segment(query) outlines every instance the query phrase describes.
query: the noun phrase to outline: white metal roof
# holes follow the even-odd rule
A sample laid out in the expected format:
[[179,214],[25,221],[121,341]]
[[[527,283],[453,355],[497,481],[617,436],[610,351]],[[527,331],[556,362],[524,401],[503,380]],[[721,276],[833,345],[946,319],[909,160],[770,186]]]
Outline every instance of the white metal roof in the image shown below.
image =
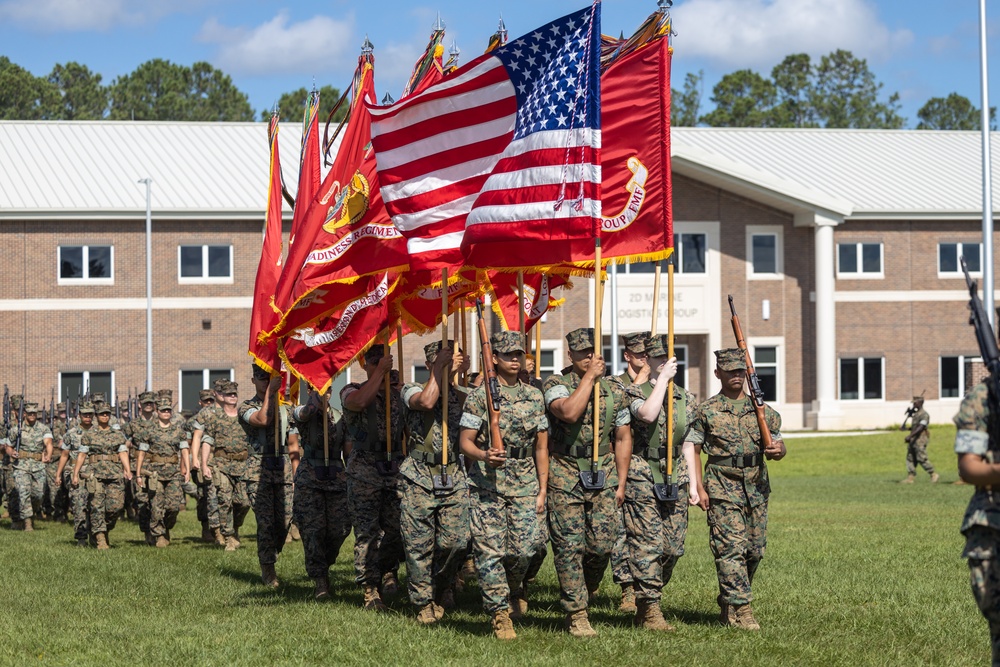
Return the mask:
[[[854,218],[893,217],[980,217],[982,209],[981,133],[975,132],[884,130],[703,128],[672,128],[672,150],[675,172],[696,174],[712,171],[809,204]],[[1000,133],[994,132],[991,138],[994,212],[1000,209]]]

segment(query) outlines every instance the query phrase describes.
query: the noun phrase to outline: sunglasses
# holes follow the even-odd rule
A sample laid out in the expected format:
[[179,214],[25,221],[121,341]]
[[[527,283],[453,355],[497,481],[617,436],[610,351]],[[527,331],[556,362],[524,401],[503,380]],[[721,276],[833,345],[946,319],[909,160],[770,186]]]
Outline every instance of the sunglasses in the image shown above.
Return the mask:
[[158,412],[172,412],[172,409],[170,408],[158,408]]
[[234,392],[227,392],[229,393],[225,393],[224,396],[229,397],[234,397],[238,396],[238,393]]

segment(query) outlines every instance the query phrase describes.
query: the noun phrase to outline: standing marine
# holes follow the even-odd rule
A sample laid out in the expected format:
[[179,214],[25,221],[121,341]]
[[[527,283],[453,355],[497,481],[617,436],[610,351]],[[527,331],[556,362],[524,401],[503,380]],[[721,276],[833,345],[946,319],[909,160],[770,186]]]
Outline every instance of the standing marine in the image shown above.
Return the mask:
[[148,425],[142,430],[138,446],[137,466],[135,472],[138,486],[146,491],[150,509],[148,543],[158,548],[168,547],[171,538],[170,531],[176,523],[177,517],[186,500],[181,485],[190,479],[189,444],[185,430],[181,425],[171,421],[173,407],[170,399],[160,398],[156,402],[157,420],[153,425]]
[[924,408],[924,397],[915,395],[912,402],[912,409],[910,432],[904,439],[907,444],[906,464],[908,476],[899,483],[910,484],[914,483],[916,474],[916,465],[919,464],[930,476],[931,483],[938,483],[939,475],[927,457],[927,449],[930,437],[929,432],[930,416]]
[[132,479],[126,438],[120,429],[111,427],[111,408],[107,403],[103,403],[96,408],[97,426],[84,432],[73,471],[72,482],[73,487],[79,487],[82,479],[87,496],[87,521],[98,550],[110,549],[108,534],[115,526],[124,509],[124,485]]
[[12,527],[16,530],[33,531],[33,517],[40,515],[42,511],[47,481],[47,465],[52,459],[53,437],[48,425],[37,419],[38,404],[30,402],[24,402],[24,423],[13,426],[8,436],[6,451],[12,462],[13,488],[11,511],[13,522]]
[[247,436],[240,423],[238,412],[238,383],[226,381],[222,385],[222,401],[220,408],[209,414],[205,421],[200,453],[202,473],[207,481],[215,486],[219,509],[220,529],[224,539],[225,552],[236,551],[241,545],[238,531],[251,507],[247,489],[246,473],[249,450]]
[[90,533],[87,522],[87,492],[85,487],[76,486],[72,485],[73,470],[81,447],[84,434],[94,428],[95,410],[91,403],[83,403],[78,407],[79,417],[63,437],[59,461],[58,476],[60,485],[68,490],[70,512],[73,518],[74,538],[78,546],[84,547],[88,545]]

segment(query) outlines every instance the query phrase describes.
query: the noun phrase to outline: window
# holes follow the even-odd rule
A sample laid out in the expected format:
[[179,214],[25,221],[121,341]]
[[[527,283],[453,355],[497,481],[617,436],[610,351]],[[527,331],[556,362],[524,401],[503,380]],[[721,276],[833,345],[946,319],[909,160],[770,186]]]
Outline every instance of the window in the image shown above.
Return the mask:
[[848,358],[840,360],[840,400],[879,400],[884,398],[883,390],[884,382],[884,359],[880,357],[870,358]]
[[782,227],[773,225],[767,226],[749,225],[746,229],[747,236],[746,240],[747,278],[753,280],[774,280],[783,278],[783,248],[782,244],[783,234]]
[[686,376],[687,372],[687,355],[688,350],[686,345],[675,345],[674,351],[678,364],[677,374],[674,379],[675,384],[685,389],[687,385],[687,380]]
[[940,361],[940,398],[961,398],[965,395],[966,375],[966,367],[968,362],[981,362],[981,358],[977,356],[958,355],[960,356],[941,356]]
[[100,284],[113,284],[113,246],[107,245],[84,245],[70,246],[58,246],[58,284],[77,284],[81,283]]
[[938,243],[938,267],[939,277],[963,277],[959,257],[964,257],[970,274],[980,274],[982,270],[982,243],[949,243]]
[[422,364],[419,365],[415,364],[412,367],[412,382],[423,384],[428,381],[430,374],[429,370]]
[[232,245],[181,245],[178,250],[179,282],[183,283],[206,282],[222,282],[231,283],[233,279],[232,268]]
[[706,259],[707,237],[704,233],[683,233],[674,236],[676,271],[680,273],[706,273]]
[[883,245],[879,243],[843,243],[838,245],[838,278],[883,278]]
[[88,394],[99,393],[104,393],[110,403],[115,404],[114,371],[78,371],[74,372],[59,372],[59,387],[58,391],[60,400],[68,399],[70,403],[74,403]]
[[[194,370],[180,370],[180,392],[179,409],[183,411],[197,412],[200,408],[199,403],[199,390],[211,388],[216,379],[233,380],[233,369],[196,369]],[[247,399],[255,392],[248,380],[245,385],[251,389],[240,391]]]
[[777,346],[754,346],[753,359],[753,364],[759,380],[760,386],[764,394],[764,400],[771,403],[778,401],[778,363]]

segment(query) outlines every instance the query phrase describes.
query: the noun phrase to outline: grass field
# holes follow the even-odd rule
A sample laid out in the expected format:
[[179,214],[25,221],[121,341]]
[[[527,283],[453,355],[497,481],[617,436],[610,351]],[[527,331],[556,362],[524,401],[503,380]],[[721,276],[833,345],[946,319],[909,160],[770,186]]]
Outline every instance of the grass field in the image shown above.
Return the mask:
[[[475,586],[459,595],[459,608],[434,628],[418,627],[408,602],[397,598],[386,616],[363,612],[352,574],[350,544],[346,545],[331,575],[334,598],[324,605],[312,601],[312,582],[305,576],[301,544],[287,546],[277,566],[285,587],[273,592],[260,586],[254,539],[234,555],[193,540],[200,531],[193,511],[183,512],[170,548],[158,551],[143,545],[136,525],[123,521],[111,535],[113,549],[107,552],[75,548],[67,525],[41,523],[33,534],[0,530],[0,665],[333,665],[337,664],[394,665],[458,664],[653,665],[972,665],[989,663],[988,630],[971,597],[958,528],[972,488],[955,485],[954,429],[935,425],[929,455],[942,474],[942,483],[932,487],[922,470],[914,486],[895,484],[905,473],[902,434],[789,439],[789,457],[770,467],[773,487],[767,552],[755,583],[755,612],[764,629],[759,633],[744,633],[717,625],[715,566],[708,548],[704,514],[693,508],[686,552],[664,594],[665,615],[679,628],[673,634],[638,631],[617,610],[617,590],[607,573],[592,619],[600,637],[582,642],[562,632],[555,575],[548,558],[515,642],[503,645],[493,639]],[[243,533],[253,535],[252,514]]]

